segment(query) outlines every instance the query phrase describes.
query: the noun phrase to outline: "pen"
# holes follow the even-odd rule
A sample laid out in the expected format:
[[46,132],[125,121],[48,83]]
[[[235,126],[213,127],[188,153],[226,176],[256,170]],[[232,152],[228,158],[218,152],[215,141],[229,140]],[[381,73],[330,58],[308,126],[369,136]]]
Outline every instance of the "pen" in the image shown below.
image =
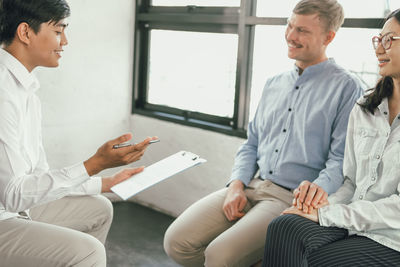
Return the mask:
[[[116,149],[129,146],[136,145],[136,143],[121,143],[123,144],[119,144],[113,145],[113,148]],[[154,139],[156,140],[151,140],[149,143],[149,144],[156,143],[160,141],[160,139]]]

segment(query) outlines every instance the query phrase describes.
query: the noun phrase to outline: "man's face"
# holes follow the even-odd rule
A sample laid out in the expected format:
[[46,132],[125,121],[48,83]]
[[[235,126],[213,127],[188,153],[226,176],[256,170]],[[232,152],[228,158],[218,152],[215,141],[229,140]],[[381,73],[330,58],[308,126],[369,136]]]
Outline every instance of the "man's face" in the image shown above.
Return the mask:
[[37,34],[32,33],[31,41],[28,48],[30,56],[30,65],[32,69],[37,66],[52,67],[56,67],[59,65],[58,61],[61,57],[61,53],[63,52],[63,46],[67,45],[67,39],[64,31],[67,25],[66,19],[62,19],[56,23],[42,23],[39,30]]
[[324,30],[324,26],[317,14],[305,15],[293,14],[288,21],[285,37],[288,45],[288,57],[296,60],[296,64],[303,69],[309,66],[319,63],[325,59],[326,42],[328,33]]

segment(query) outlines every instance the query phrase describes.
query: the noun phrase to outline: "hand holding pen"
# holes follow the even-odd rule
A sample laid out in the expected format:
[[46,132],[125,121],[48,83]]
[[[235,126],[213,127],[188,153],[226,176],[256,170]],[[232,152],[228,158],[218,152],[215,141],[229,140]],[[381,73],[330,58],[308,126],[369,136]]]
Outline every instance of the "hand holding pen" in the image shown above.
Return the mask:
[[138,160],[141,158],[150,142],[154,142],[159,139],[156,137],[149,137],[137,144],[133,144],[125,143],[132,139],[132,134],[128,133],[130,134],[125,134],[113,140],[111,140],[102,145],[93,156],[84,162],[85,167],[90,177],[91,176],[105,169],[124,165],[129,164]]
[[[137,145],[137,143],[121,143],[123,144],[119,144],[113,145],[113,148],[116,149],[130,146]],[[160,141],[159,139],[153,139],[149,141],[149,144],[156,143]]]

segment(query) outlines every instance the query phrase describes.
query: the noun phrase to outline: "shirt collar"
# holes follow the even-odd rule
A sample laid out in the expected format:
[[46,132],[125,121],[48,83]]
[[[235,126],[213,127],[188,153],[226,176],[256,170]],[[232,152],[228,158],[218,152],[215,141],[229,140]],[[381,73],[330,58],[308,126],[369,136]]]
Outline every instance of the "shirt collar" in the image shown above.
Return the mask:
[[387,112],[388,114],[388,98],[384,97],[386,98],[383,98],[381,102],[378,106],[378,108],[382,113]]
[[29,92],[34,92],[38,90],[40,86],[39,82],[35,76],[27,70],[25,66],[22,63],[9,53],[3,49],[0,48],[0,64],[3,64],[13,75],[25,89]]
[[[335,60],[332,58],[328,58],[328,59],[324,61],[314,65],[308,67],[304,70],[303,71],[302,76],[305,73],[309,74],[317,71],[321,71],[326,65],[330,64],[335,63]],[[299,74],[300,69],[295,63],[294,65],[294,69],[297,74]]]

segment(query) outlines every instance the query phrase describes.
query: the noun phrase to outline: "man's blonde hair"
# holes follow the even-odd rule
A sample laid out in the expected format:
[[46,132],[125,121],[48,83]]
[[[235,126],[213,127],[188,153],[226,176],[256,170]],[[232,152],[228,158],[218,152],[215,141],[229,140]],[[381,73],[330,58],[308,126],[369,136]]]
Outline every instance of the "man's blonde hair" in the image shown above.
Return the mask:
[[335,0],[303,0],[299,1],[293,10],[293,14],[306,15],[317,14],[319,18],[325,25],[325,31],[332,31],[337,32],[343,23],[344,21],[344,12],[342,6]]

